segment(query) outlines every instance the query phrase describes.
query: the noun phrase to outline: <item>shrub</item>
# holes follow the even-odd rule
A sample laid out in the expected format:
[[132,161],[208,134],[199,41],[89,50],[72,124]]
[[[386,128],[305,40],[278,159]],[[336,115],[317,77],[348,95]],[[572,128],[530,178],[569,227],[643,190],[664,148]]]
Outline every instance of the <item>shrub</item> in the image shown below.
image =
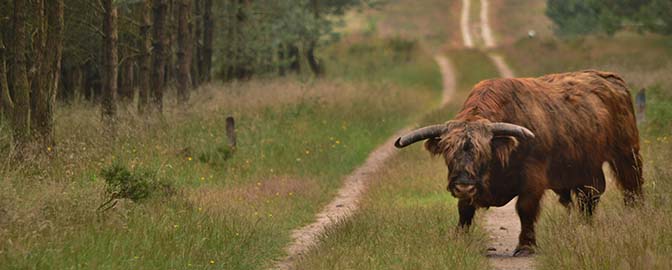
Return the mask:
[[[119,162],[114,162],[111,166],[102,170],[101,175],[104,179],[106,183],[106,193],[109,197],[108,203],[118,199],[129,199],[134,202],[138,202],[148,198],[156,194],[166,195],[170,195],[174,193],[173,185],[167,182],[159,180],[155,171],[143,169],[137,169],[131,171],[124,165]],[[104,203],[101,207],[105,205]]]
[[406,62],[410,61],[413,53],[417,46],[417,41],[413,40],[409,40],[399,37],[395,37],[387,40],[387,46],[394,54],[394,60],[397,61],[406,61]]
[[213,165],[221,165],[226,161],[230,159],[235,151],[235,149],[227,145],[219,145],[217,146],[206,150],[199,154],[198,158],[200,162],[201,162]]

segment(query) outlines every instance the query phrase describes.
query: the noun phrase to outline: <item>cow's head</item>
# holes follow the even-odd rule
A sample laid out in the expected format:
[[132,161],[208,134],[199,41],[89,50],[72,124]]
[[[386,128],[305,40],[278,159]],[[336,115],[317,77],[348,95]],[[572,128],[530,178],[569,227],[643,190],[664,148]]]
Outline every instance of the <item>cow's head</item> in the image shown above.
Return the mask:
[[445,124],[424,127],[411,132],[397,139],[395,145],[398,149],[422,140],[426,140],[425,147],[432,155],[443,155],[448,171],[448,189],[456,198],[467,199],[472,198],[482,189],[488,185],[491,161],[499,161],[502,167],[507,167],[510,154],[518,147],[519,143],[535,137],[531,131],[524,127],[507,123],[493,123],[487,120],[467,121],[457,121],[450,121]]

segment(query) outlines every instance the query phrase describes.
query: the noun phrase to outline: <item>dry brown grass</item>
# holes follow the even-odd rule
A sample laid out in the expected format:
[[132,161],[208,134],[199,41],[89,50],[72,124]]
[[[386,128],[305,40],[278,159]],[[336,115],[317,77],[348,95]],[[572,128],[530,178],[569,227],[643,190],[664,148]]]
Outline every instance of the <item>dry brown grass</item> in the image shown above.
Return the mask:
[[538,265],[543,269],[670,269],[672,262],[670,255],[672,248],[672,201],[669,196],[672,186],[670,182],[672,171],[667,165],[672,157],[672,146],[669,141],[646,146],[643,151],[645,163],[645,201],[640,207],[628,208],[623,205],[621,192],[613,184],[608,187],[592,220],[588,221],[576,210],[569,213],[556,202],[555,196],[549,194],[544,202],[545,206],[539,226],[539,235],[541,254],[538,258]]
[[545,16],[546,4],[546,0],[490,0],[491,9],[490,13],[491,23],[497,42],[501,45],[511,44],[520,39],[528,39],[528,30],[535,30],[537,39],[543,39],[552,37],[552,22]]
[[[137,268],[134,257],[142,258],[142,266],[154,268],[183,268],[190,264],[206,267],[211,259],[217,260],[215,266],[244,269],[259,268],[281,254],[281,248],[288,240],[290,230],[310,220],[317,209],[330,198],[342,177],[366,157],[366,153],[397,128],[432,103],[437,90],[420,87],[411,91],[389,82],[355,83],[333,79],[301,81],[297,78],[257,79],[242,83],[208,85],[194,92],[192,99],[186,107],[180,107],[171,102],[172,94],[168,95],[163,117],[147,118],[138,115],[133,106],[121,105],[116,140],[112,141],[102,136],[98,108],[86,102],[60,106],[56,113],[57,148],[53,157],[34,156],[21,163],[10,162],[10,157],[0,156],[0,268],[46,268],[63,269],[81,265],[97,268]],[[123,200],[104,214],[95,210],[106,199],[104,182],[99,175],[100,170],[111,164],[116,159],[131,167],[155,170],[159,178],[169,180],[179,191],[172,197],[151,199],[142,204]],[[214,164],[198,162],[199,152],[227,143],[224,135],[225,117],[234,115],[238,122],[239,148],[231,159]],[[8,130],[3,129],[0,136],[7,137]]]
[[349,35],[346,39],[350,42],[361,40],[363,35],[375,35],[383,39],[396,38],[419,41],[430,49],[438,49],[447,44],[451,47],[461,47],[461,42],[459,28],[459,18],[451,14],[459,14],[460,0],[430,0],[426,1],[404,0],[396,0],[385,4],[379,9],[367,9],[363,11],[351,12],[346,18],[346,24],[344,28]]
[[275,177],[271,179],[261,180],[257,182],[235,187],[207,186],[190,189],[187,196],[194,205],[200,207],[209,212],[220,215],[225,214],[232,209],[244,210],[248,210],[258,204],[263,204],[272,199],[277,199],[302,198],[311,201],[318,201],[323,188],[321,188],[319,183],[306,179],[298,180],[288,177]]

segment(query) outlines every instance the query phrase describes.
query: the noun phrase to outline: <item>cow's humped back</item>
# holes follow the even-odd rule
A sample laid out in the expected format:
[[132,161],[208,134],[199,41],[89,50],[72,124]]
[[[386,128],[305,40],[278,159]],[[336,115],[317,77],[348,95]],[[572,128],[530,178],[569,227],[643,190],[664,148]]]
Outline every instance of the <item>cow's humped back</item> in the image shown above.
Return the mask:
[[533,146],[539,155],[558,155],[556,159],[574,163],[588,162],[593,163],[601,162],[612,152],[610,148],[623,144],[630,144],[637,133],[632,102],[624,81],[617,74],[591,70],[586,71],[548,75],[536,78],[496,79],[484,81],[476,85],[465,102],[463,108],[456,119],[470,121],[484,118],[494,122],[507,122],[527,127],[537,135]]

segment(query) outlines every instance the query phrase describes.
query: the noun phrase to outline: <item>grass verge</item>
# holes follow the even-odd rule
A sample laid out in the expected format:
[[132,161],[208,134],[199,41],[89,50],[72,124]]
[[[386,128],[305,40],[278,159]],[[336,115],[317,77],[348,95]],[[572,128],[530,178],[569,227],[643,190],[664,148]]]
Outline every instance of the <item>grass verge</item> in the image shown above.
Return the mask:
[[[208,85],[195,93],[188,108],[168,106],[162,120],[149,120],[134,114],[132,106],[122,108],[117,141],[110,141],[100,136],[101,125],[96,107],[88,104],[76,104],[58,108],[56,120],[58,148],[53,158],[38,157],[19,164],[5,159],[0,167],[0,269],[259,269],[270,265],[271,260],[282,256],[291,229],[309,222],[320,208],[332,198],[343,177],[364,160],[369,152],[395,131],[415,119],[430,106],[439,103],[440,80],[424,77],[438,74],[437,67],[415,48],[403,60],[395,53],[359,57],[359,61],[373,62],[370,57],[388,57],[381,60],[396,67],[364,82],[345,78],[338,73],[324,80],[301,82],[293,78],[258,80],[242,83]],[[100,170],[120,163],[134,171],[145,171],[176,189],[168,196],[156,196],[137,203],[121,198],[112,209],[102,213],[95,209],[109,197]],[[237,119],[238,146],[234,151],[228,148],[224,135],[226,118],[229,114]],[[2,145],[8,143],[7,129],[1,128]]]
[[[440,159],[431,159],[419,144],[402,151],[387,163],[384,168],[375,174],[359,210],[352,219],[345,221],[326,235],[317,249],[307,255],[298,265],[298,269],[484,269],[488,264],[482,254],[486,239],[484,233],[477,229],[468,235],[458,234],[455,229],[458,217],[455,200],[445,189],[445,167]],[[448,107],[434,112],[421,120],[421,125],[445,122],[460,108],[460,104],[472,86],[480,80],[497,76],[495,68],[491,66],[488,57],[479,52],[474,51],[452,51],[448,53],[453,63],[461,72],[457,74],[459,90]]]

